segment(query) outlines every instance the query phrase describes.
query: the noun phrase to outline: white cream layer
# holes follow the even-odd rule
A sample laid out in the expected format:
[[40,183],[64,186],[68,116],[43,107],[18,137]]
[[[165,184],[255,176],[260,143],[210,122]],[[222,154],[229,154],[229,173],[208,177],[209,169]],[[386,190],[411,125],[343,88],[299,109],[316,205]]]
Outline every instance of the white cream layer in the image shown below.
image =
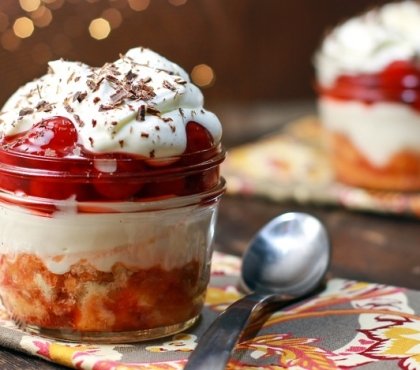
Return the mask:
[[339,75],[346,74],[374,73],[379,72],[392,62],[398,60],[413,60],[420,57],[420,2],[407,0],[388,4],[370,11],[360,16],[352,18],[338,26],[327,35],[315,57],[315,65],[317,70],[318,80],[323,86],[330,86]]
[[130,50],[119,59],[100,68],[91,67],[83,63],[58,60],[49,63],[50,68],[49,73],[36,80],[28,83],[16,91],[5,104],[0,114],[0,135],[12,135],[26,131],[43,120],[55,116],[67,117],[75,124],[79,138],[79,143],[89,151],[97,153],[114,152],[121,152],[148,157],[164,157],[182,154],[186,146],[186,136],[185,125],[190,121],[197,121],[210,132],[216,144],[220,142],[222,131],[221,123],[214,114],[203,109],[203,96],[200,90],[190,82],[188,75],[182,68],[150,50],[143,48],[136,48]]
[[171,210],[130,213],[96,214],[55,212],[51,217],[38,216],[27,209],[0,203],[0,232],[1,248],[0,253],[13,257],[21,253],[33,254],[40,258],[51,272],[58,274],[68,272],[73,264],[86,261],[98,270],[108,272],[117,261],[132,269],[145,269],[155,266],[168,270],[182,266],[194,259],[207,264],[209,257],[209,247],[212,240],[217,206],[192,206]]
[[328,129],[346,136],[361,153],[374,165],[378,167],[386,166],[389,160],[400,151],[409,150],[420,154],[420,112],[413,109],[407,105],[389,102],[382,102],[371,104],[354,101],[342,101],[324,97],[319,100],[319,110],[322,122]]

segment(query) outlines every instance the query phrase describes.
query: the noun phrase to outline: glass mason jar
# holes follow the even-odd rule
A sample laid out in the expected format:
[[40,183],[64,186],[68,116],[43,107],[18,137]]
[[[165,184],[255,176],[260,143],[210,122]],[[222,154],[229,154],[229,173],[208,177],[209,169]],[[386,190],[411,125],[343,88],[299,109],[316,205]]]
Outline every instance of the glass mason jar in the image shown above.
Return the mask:
[[420,191],[420,66],[407,61],[396,61],[380,72],[338,76],[330,86],[318,86],[320,118],[327,134],[331,162],[338,180],[347,184],[373,189],[403,191]]
[[218,204],[224,189],[224,180],[220,177],[219,166],[225,155],[222,147],[218,146],[206,150],[163,159],[135,159],[124,156],[100,156],[93,158],[59,158],[30,155],[1,148],[0,154],[0,293],[3,303],[14,320],[27,331],[66,340],[105,342],[132,342],[160,337],[181,331],[192,325],[198,318],[203,304],[210,273],[211,248]]

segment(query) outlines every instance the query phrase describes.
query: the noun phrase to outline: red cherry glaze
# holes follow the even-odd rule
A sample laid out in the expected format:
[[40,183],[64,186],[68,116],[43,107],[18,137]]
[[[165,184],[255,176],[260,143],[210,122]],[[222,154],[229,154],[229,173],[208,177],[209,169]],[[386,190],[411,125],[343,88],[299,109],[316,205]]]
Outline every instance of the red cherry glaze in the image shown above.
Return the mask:
[[[93,173],[95,178],[98,178],[94,182],[94,187],[99,197],[112,200],[125,200],[130,198],[141,190],[143,186],[143,182],[133,179],[127,179],[117,178],[122,174],[134,174],[144,172],[144,165],[139,161],[130,161],[131,157],[127,155],[114,153],[95,157],[94,163],[96,163]],[[104,172],[105,168],[100,165],[100,161],[109,162],[109,168]],[[115,178],[109,178],[109,174],[115,175]],[[110,180],[104,180],[106,176]]]
[[183,176],[179,178],[175,178],[158,181],[149,182],[144,189],[144,196],[150,198],[161,198],[177,196],[183,195],[187,195],[186,190],[186,181]]
[[[160,165],[151,165],[149,160],[122,153],[110,153],[99,155],[77,148],[77,132],[72,122],[65,117],[54,117],[36,124],[28,131],[20,135],[6,138],[4,142],[6,151],[1,153],[0,160],[13,166],[32,168],[49,171],[53,176],[23,176],[19,178],[7,176],[0,177],[0,187],[10,191],[20,190],[31,196],[62,200],[74,196],[80,201],[99,200],[119,201],[144,198],[162,198],[187,195],[208,190],[216,185],[218,180],[218,172],[211,169],[193,171],[191,175],[186,173],[193,166],[202,164],[217,154],[213,138],[206,128],[194,121],[188,122],[186,126],[187,145],[183,155],[179,156],[180,160],[157,160]],[[80,161],[74,159],[76,151],[80,153]],[[20,152],[25,154],[21,156],[12,152]],[[158,175],[169,171],[170,175]],[[75,180],[70,180],[75,176],[80,176]]]
[[189,121],[186,126],[187,144],[186,149],[184,153],[191,153],[205,150],[210,148],[214,146],[214,142],[213,138],[207,129],[198,123],[193,121]]
[[415,65],[407,61],[397,61],[392,63],[381,72],[374,74],[346,75],[339,76],[332,87],[325,87],[321,86],[319,88],[321,95],[329,96],[333,98],[345,100],[356,100],[363,101],[368,104],[382,101],[401,102],[410,105],[415,109],[420,110],[420,66]]
[[60,200],[68,199],[72,196],[76,196],[76,198],[80,198],[80,192],[76,184],[68,183],[64,183],[61,178],[60,181],[52,181],[46,178],[40,177],[36,177],[31,181],[29,190],[29,194],[33,196],[44,198]]
[[76,149],[78,134],[73,124],[69,119],[62,117],[52,117],[54,118],[44,120],[34,126],[28,131],[21,136],[7,139],[10,144],[9,148],[20,152],[42,156],[49,156],[62,158],[73,154],[74,149]]

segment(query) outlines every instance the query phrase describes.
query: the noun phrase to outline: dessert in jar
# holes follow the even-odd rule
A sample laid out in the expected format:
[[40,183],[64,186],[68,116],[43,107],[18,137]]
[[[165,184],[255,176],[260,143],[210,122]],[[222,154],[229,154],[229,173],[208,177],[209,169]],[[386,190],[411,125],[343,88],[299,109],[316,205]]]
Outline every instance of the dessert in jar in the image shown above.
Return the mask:
[[203,108],[203,96],[183,69],[148,49],[134,48],[112,63],[96,68],[78,62],[50,61],[48,74],[19,88],[5,104],[0,114],[1,146],[0,151],[0,294],[3,303],[15,321],[28,331],[63,339],[103,342],[128,342],[159,337],[180,331],[192,325],[197,320],[205,298],[218,202],[224,190],[224,181],[219,174],[219,166],[225,157],[220,143],[222,130],[218,117]]
[[338,180],[348,184],[374,189],[402,191],[420,191],[420,3],[415,1],[402,1],[387,4],[346,21],[327,34],[315,58],[320,117],[328,135],[332,162]]

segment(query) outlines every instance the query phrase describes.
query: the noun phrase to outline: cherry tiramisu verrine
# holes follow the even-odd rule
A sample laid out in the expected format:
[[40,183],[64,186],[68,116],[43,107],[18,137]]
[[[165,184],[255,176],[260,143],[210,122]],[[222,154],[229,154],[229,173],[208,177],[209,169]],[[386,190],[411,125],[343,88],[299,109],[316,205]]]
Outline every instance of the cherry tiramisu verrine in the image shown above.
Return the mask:
[[218,202],[224,190],[224,182],[219,173],[219,166],[225,156],[220,144],[222,129],[218,117],[203,108],[203,96],[182,68],[148,49],[133,48],[115,62],[96,68],[81,63],[59,60],[50,62],[48,73],[18,89],[5,104],[0,115],[1,146],[0,153],[0,296],[11,316],[26,330],[70,340],[89,340],[107,342],[127,342],[153,338],[177,332],[193,324],[201,311],[209,276],[211,252]]
[[387,4],[364,13],[341,24],[327,34],[316,56],[316,64],[321,118],[330,137],[331,157],[338,179],[348,184],[375,189],[403,191],[420,191],[420,2],[407,0]]

